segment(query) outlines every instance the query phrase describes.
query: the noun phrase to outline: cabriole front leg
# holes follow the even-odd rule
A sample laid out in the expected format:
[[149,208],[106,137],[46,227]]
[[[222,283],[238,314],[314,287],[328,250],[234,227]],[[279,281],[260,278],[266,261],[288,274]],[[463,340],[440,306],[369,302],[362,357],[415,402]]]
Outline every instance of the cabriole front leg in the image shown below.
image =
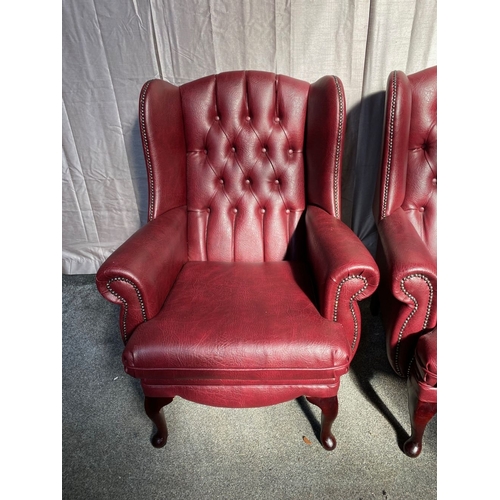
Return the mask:
[[[422,395],[422,392],[418,390],[418,383],[411,374],[407,381],[408,389],[408,402],[411,425],[411,435],[408,440],[404,443],[403,448],[404,453],[411,458],[415,458],[420,455],[422,448],[422,441],[425,430],[428,423],[437,412],[437,402],[429,401],[424,400],[429,399]],[[430,391],[435,388],[429,388]]]
[[163,398],[145,397],[144,405],[146,414],[152,421],[156,427],[157,431],[154,435],[151,441],[153,446],[156,448],[161,448],[165,446],[168,436],[168,432],[165,418],[163,413],[162,408],[172,402],[173,398]]
[[336,440],[331,431],[332,425],[338,414],[338,400],[337,396],[335,396],[328,398],[306,397],[309,402],[317,406],[322,410],[321,421],[320,441],[324,449],[331,451],[335,449],[336,445]]

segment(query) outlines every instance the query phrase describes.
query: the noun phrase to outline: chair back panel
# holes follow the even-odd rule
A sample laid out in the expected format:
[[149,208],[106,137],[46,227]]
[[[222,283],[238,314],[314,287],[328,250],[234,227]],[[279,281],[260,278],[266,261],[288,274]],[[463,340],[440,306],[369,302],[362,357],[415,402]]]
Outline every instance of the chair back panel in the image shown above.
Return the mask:
[[254,71],[233,71],[207,77],[180,86],[187,155],[188,254],[190,260],[233,261],[261,262],[283,260],[305,207],[304,165],[303,152],[309,83],[273,73]]
[[437,100],[436,66],[408,76],[412,91],[412,109],[408,145],[408,158],[406,178],[406,190],[402,207],[407,213],[411,221],[432,255],[436,258],[437,222]]

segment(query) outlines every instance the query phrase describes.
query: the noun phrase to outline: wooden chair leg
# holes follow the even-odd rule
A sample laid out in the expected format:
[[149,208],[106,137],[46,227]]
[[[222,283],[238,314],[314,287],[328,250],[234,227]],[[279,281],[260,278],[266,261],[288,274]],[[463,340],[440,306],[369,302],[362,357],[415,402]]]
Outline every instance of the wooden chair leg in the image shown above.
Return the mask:
[[408,440],[404,443],[403,448],[404,453],[411,458],[415,458],[420,455],[422,448],[422,441],[425,430],[428,423],[437,412],[437,403],[419,400],[419,394],[411,380],[411,375],[408,381],[408,401],[411,425],[411,435]]
[[335,449],[336,445],[336,441],[331,431],[332,425],[338,413],[338,400],[337,396],[335,396],[328,398],[306,397],[309,402],[317,406],[322,410],[321,421],[320,441],[324,449],[331,451]]
[[163,413],[162,408],[172,402],[173,398],[161,398],[145,397],[144,407],[147,415],[155,425],[157,430],[152,439],[152,445],[156,448],[164,447],[167,441],[168,436],[168,432],[165,418]]

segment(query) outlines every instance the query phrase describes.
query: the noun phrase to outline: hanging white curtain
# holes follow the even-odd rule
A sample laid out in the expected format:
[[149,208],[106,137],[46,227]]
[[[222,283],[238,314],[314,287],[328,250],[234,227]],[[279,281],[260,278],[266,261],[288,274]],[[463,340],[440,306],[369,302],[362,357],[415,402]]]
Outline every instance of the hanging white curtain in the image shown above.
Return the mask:
[[385,84],[390,71],[397,69],[412,73],[436,64],[437,24],[436,0],[150,0],[63,0],[63,117],[63,177],[62,194],[63,274],[94,274],[105,258],[146,221],[147,183],[138,123],[138,96],[143,83],[152,78],[163,78],[177,85],[200,77],[229,70],[252,69],[277,72],[312,82],[327,74],[339,76],[345,86],[347,113],[347,130],[343,170],[343,220],[351,226],[373,254],[377,243],[371,208],[379,160]]

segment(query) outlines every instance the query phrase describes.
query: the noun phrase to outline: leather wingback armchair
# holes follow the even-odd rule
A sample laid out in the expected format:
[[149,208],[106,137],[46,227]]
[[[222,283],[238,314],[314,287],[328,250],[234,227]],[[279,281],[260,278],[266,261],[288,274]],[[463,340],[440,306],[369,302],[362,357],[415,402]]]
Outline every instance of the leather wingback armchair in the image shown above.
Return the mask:
[[374,204],[374,210],[379,236],[377,256],[381,279],[377,295],[380,311],[386,332],[387,355],[393,369],[400,377],[408,377],[409,401],[412,429],[412,434],[404,446],[405,453],[411,457],[420,454],[424,429],[437,410],[437,317],[436,313],[437,283],[436,233],[437,159],[437,66],[409,75],[397,70],[392,72],[387,83],[384,135],[380,176]]
[[157,428],[152,444],[157,448],[165,445],[168,433],[162,408],[176,396],[195,402],[220,407],[259,407],[291,400],[304,395],[322,410],[321,444],[329,451],[337,444],[330,428],[338,410],[337,394],[341,376],[347,372],[360,341],[361,319],[357,301],[369,297],[379,284],[379,271],[374,259],[341,219],[341,170],[345,123],[345,101],[342,81],[329,75],[312,84],[285,76],[259,71],[235,71],[213,75],[178,86],[156,79],[144,84],[139,102],[139,119],[149,183],[148,222],[104,261],[96,276],[97,288],[106,299],[121,306],[120,327],[125,346],[122,358],[126,372],[140,380],[145,396],[145,411]]

